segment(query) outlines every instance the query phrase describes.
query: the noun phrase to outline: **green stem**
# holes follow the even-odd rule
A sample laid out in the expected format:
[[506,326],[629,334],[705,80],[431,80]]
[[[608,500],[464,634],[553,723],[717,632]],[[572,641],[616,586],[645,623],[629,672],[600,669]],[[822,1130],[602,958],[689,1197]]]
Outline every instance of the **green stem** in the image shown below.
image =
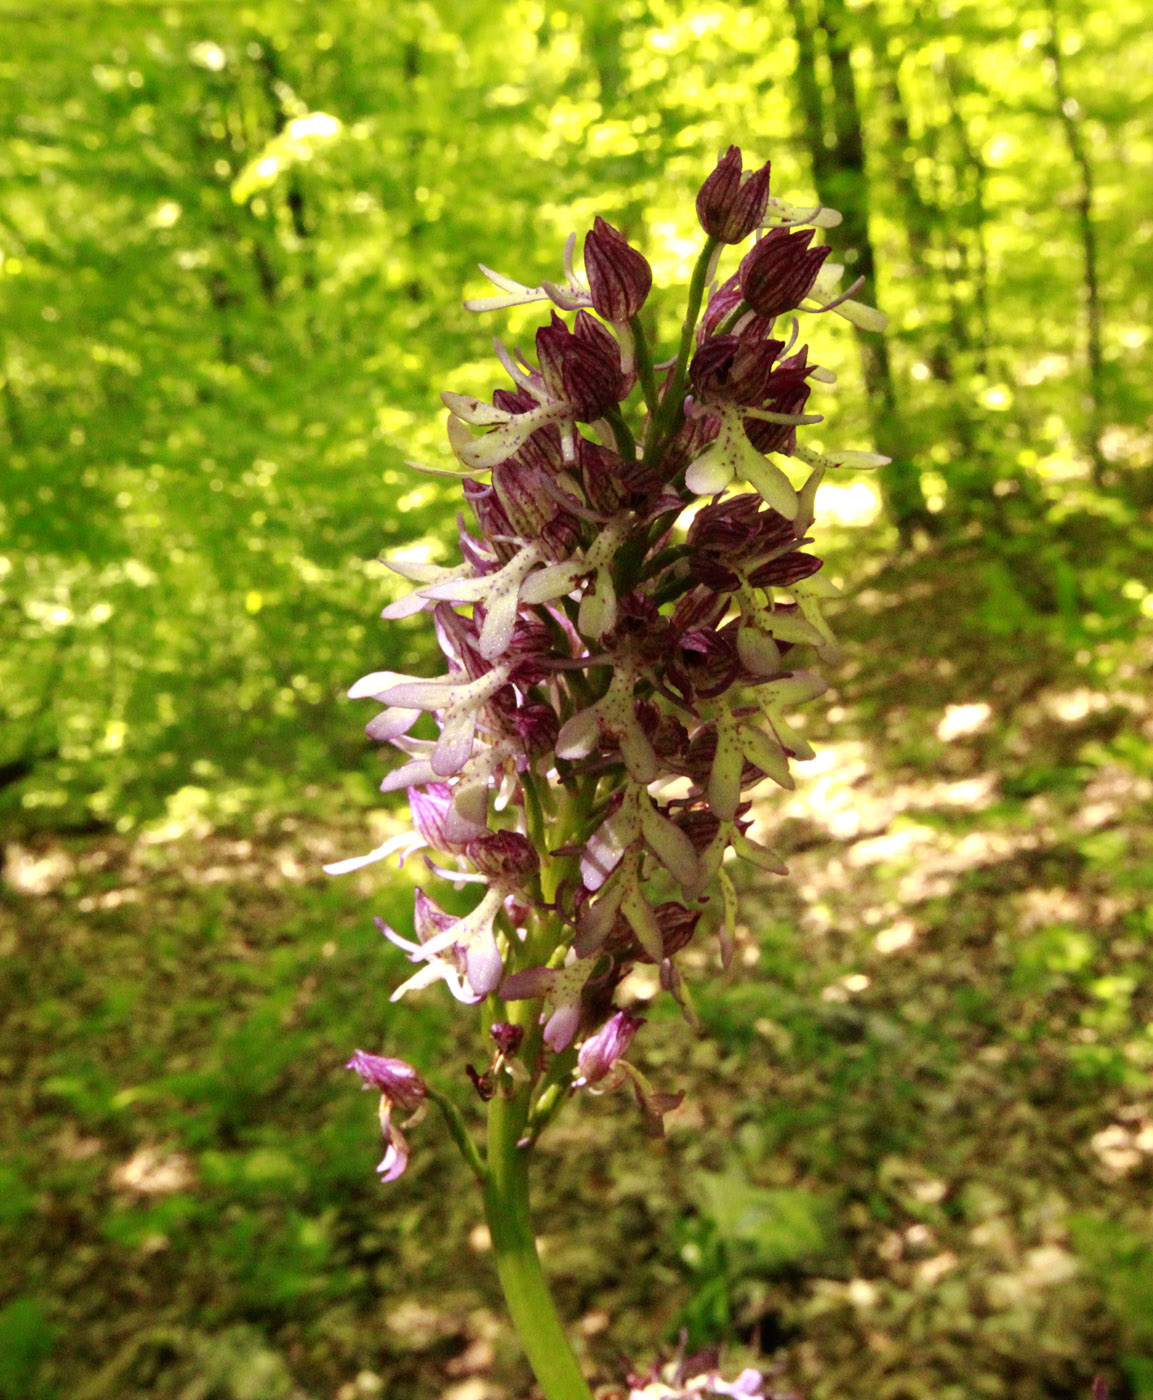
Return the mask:
[[639,315],[629,322],[634,341],[635,362],[638,376],[647,410],[651,419],[657,410],[657,393],[651,351]]
[[738,320],[750,310],[748,303],[742,300],[729,314],[717,329],[715,335],[724,335],[729,333]]
[[455,1144],[479,1182],[483,1185],[485,1177],[485,1168],[476,1146],[459,1110],[453,1101],[446,1095],[431,1086],[427,1086],[428,1097],[440,1110]]
[[651,426],[644,460],[651,465],[657,461],[667,442],[679,429],[683,420],[683,400],[689,360],[709,267],[719,240],[709,236],[700,252],[690,282],[689,295],[678,354],[671,379],[655,419]]
[[529,1150],[518,1147],[526,1121],[525,1095],[519,1093],[511,1099],[496,1097],[489,1106],[488,1145],[488,1167],[485,1184],[485,1209],[500,1281],[514,1326],[546,1400],[592,1400],[592,1394],[562,1326],[540,1264],[529,1214],[528,1171]]
[[635,461],[636,451],[635,439],[619,408],[615,407],[608,410],[604,415],[613,432],[618,454],[627,462]]

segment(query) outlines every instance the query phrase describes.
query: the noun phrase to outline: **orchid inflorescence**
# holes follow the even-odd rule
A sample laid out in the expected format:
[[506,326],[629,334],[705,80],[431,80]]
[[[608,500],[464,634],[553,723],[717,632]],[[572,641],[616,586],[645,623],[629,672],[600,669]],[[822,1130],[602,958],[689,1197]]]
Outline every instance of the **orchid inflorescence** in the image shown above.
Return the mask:
[[[415,967],[393,998],[441,980],[460,1003],[481,1003],[490,1062],[468,1073],[481,1098],[521,1096],[520,1146],[530,1145],[572,1091],[630,1084],[653,1136],[681,1094],[656,1090],[626,1057],[644,1019],[613,999],[634,964],[655,965],[661,985],[693,1016],[679,957],[707,918],[718,927],[722,963],[734,957],[737,896],[725,863],[730,853],[770,872],[785,873],[781,858],[749,836],[751,795],[765,781],[791,789],[790,762],[813,752],[786,714],[826,687],[795,659],[800,648],[829,660],[836,644],[820,608],[836,591],[808,549],[818,487],[829,468],[885,463],[870,452],[817,452],[797,441],[798,429],[822,420],[807,409],[813,384],[833,381],[799,342],[797,313],[834,311],[865,328],[880,329],[884,318],[842,293],[826,247],[811,247],[813,229],[840,222],[833,210],[803,210],[769,197],[769,166],[744,174],[740,150],[732,146],[700,189],[696,209],[706,237],[693,277],[678,353],[655,364],[641,316],[654,279],[647,259],[601,217],[584,239],[584,280],[575,272],[570,238],[563,281],[530,288],[483,268],[499,294],[465,304],[478,312],[540,302],[553,310],[536,335],[536,364],[497,341],[496,353],[512,384],[485,400],[447,391],[448,437],[475,528],[459,523],[460,563],[447,567],[396,559],[389,566],[415,586],[384,618],[429,612],[448,668],[433,679],[374,671],[350,690],[385,707],[366,728],[404,756],[382,789],[407,789],[413,828],[368,854],[327,867],[335,873],[424,848],[436,875],[484,887],[473,911],[457,917],[417,890],[414,939],[380,925]],[[405,1062],[357,1052],[349,1065],[382,1094],[386,1180],[403,1171],[408,1149],[389,1115],[422,1108],[425,1081]],[[721,254],[757,234],[734,273],[715,281]],[[421,716],[434,717],[436,737],[415,737]]]

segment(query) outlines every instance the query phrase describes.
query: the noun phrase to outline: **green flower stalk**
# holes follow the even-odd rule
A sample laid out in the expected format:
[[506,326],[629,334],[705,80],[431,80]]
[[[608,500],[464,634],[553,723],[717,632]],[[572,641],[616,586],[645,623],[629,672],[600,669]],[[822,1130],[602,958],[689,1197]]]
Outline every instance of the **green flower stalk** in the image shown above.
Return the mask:
[[[799,210],[769,196],[769,166],[746,175],[734,146],[705,182],[696,203],[705,238],[691,281],[679,347],[664,363],[638,318],[654,280],[646,258],[600,217],[584,240],[584,281],[566,247],[564,281],[531,288],[484,268],[499,294],[465,304],[480,312],[540,301],[553,311],[536,336],[536,365],[496,343],[511,384],[485,401],[447,391],[448,436],[477,532],[459,528],[461,562],[445,568],[396,559],[390,566],[415,585],[384,617],[429,613],[448,668],[433,678],[374,671],[350,691],[382,705],[367,732],[402,755],[383,790],[407,789],[413,829],[368,854],[327,867],[333,874],[422,849],[434,875],[480,886],[473,911],[458,918],[418,890],[412,939],[380,925],[415,967],[392,999],[442,981],[460,1005],[477,1007],[486,1067],[463,1066],[488,1124],[483,1146],[452,1096],[432,1088],[404,1061],[358,1051],[349,1064],[381,1097],[385,1181],[403,1174],[410,1148],[393,1115],[407,1112],[406,1128],[434,1101],[479,1184],[507,1306],[546,1400],[590,1400],[591,1392],[552,1303],[536,1252],[529,1208],[529,1173],[537,1141],[575,1093],[630,1089],[646,1133],[659,1137],[683,1093],[651,1083],[632,1059],[644,1019],[617,1003],[618,990],[634,965],[648,963],[691,1021],[692,1001],[679,956],[704,927],[717,929],[723,964],[734,955],[737,899],[726,855],[784,874],[781,858],[749,838],[751,795],[764,784],[792,787],[791,762],[813,754],[784,712],[820,694],[825,683],[797,663],[802,652],[836,655],[820,604],[835,591],[808,549],[819,484],[829,469],[887,461],[860,451],[818,453],[797,441],[798,430],[821,420],[807,408],[814,384],[832,380],[799,345],[799,314],[834,310],[861,325],[884,322],[837,289],[826,256],[797,225],[835,226],[831,210]],[[768,1395],[756,1371],[728,1384],[709,1366],[630,1380],[632,1396]],[[757,239],[727,281],[715,281],[720,255],[755,234]],[[437,738],[413,737],[418,718],[433,715]]]

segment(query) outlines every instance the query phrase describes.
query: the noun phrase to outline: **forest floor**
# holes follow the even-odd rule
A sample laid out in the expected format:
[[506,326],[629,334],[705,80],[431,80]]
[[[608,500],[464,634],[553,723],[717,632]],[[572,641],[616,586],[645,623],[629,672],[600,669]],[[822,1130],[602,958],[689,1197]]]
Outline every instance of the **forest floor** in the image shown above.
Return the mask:
[[[818,751],[796,788],[758,806],[759,837],[785,854],[791,875],[748,887],[739,975],[720,979],[711,947],[689,958],[703,1033],[654,1008],[640,1062],[661,1087],[688,1091],[663,1144],[649,1144],[624,1093],[574,1103],[542,1146],[539,1225],[544,1256],[591,1373],[619,1380],[621,1354],[643,1362],[686,1327],[693,1344],[728,1337],[733,1368],[751,1358],[779,1367],[780,1383],[813,1400],[1025,1400],[1084,1395],[1095,1371],[1109,1376],[1116,1397],[1153,1395],[1153,983],[1150,644],[1130,638],[1077,649],[1058,643],[1052,618],[998,625],[995,593],[973,584],[963,549],[915,555],[867,580],[843,614],[847,657],[808,731]],[[366,812],[356,807],[324,821],[282,814],[229,831],[189,809],[130,837],[27,838],[10,846],[0,904],[5,1009],[0,1096],[1,1396],[6,1400],[320,1400],[523,1400],[531,1386],[507,1331],[467,1177],[432,1117],[414,1130],[410,1174],[381,1187],[374,1107],[340,1066],[356,1045],[435,1066],[468,1058],[452,1009],[432,994],[387,1007],[400,964],[382,948],[369,913],[402,920],[412,886],[367,875],[330,882],[319,862],[365,848]]]

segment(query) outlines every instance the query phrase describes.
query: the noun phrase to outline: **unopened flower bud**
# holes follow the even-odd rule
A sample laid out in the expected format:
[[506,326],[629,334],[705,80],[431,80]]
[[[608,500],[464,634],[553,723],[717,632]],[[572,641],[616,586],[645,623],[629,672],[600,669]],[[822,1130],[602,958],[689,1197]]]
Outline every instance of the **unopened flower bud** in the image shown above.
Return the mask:
[[761,224],[765,216],[769,191],[770,163],[742,179],[742,156],[739,147],[731,146],[703,184],[697,196],[696,206],[699,220],[706,233],[727,244],[740,243]]
[[586,237],[584,247],[585,268],[594,308],[600,315],[613,322],[626,322],[638,313],[649,293],[653,278],[652,269],[643,255],[629,245],[625,237],[602,218],[598,216]]
[[636,1017],[624,1011],[615,1014],[603,1027],[581,1045],[577,1062],[579,1079],[584,1084],[594,1084],[605,1078],[616,1064],[628,1051],[637,1031],[645,1022],[644,1018]]
[[531,757],[549,750],[554,746],[559,730],[559,720],[551,707],[541,702],[529,702],[517,708],[510,717],[510,721],[516,732],[523,741],[526,753]]
[[498,831],[477,838],[469,842],[466,848],[468,857],[482,874],[495,879],[499,878],[517,880],[534,872],[539,864],[537,854],[524,835],[510,831]]
[[[778,369],[771,377],[767,386],[768,392],[764,407],[776,413],[787,415],[802,415],[811,391],[802,372]],[[762,419],[749,418],[745,420],[745,430],[750,441],[760,453],[776,452],[791,454],[796,447],[796,425],[767,422]]]
[[345,1066],[360,1075],[366,1087],[375,1088],[391,1103],[410,1113],[416,1112],[424,1101],[428,1089],[421,1076],[411,1065],[399,1059],[379,1056],[357,1050]]
[[598,337],[582,327],[582,334],[573,334],[554,311],[551,323],[539,329],[536,338],[536,349],[546,387],[555,398],[570,405],[577,421],[593,422],[617,404],[623,388],[623,378],[618,347],[607,330],[600,326]]
[[827,247],[809,248],[814,230],[808,229],[792,232],[786,229],[773,229],[755,244],[742,261],[739,273],[745,300],[759,316],[772,318],[797,308],[813,286],[821,267],[830,251]]
[[690,374],[694,387],[704,400],[732,402],[744,406],[759,406],[769,394],[774,365],[785,343],[775,340],[752,340],[741,335],[713,336],[696,351],[690,365]]

